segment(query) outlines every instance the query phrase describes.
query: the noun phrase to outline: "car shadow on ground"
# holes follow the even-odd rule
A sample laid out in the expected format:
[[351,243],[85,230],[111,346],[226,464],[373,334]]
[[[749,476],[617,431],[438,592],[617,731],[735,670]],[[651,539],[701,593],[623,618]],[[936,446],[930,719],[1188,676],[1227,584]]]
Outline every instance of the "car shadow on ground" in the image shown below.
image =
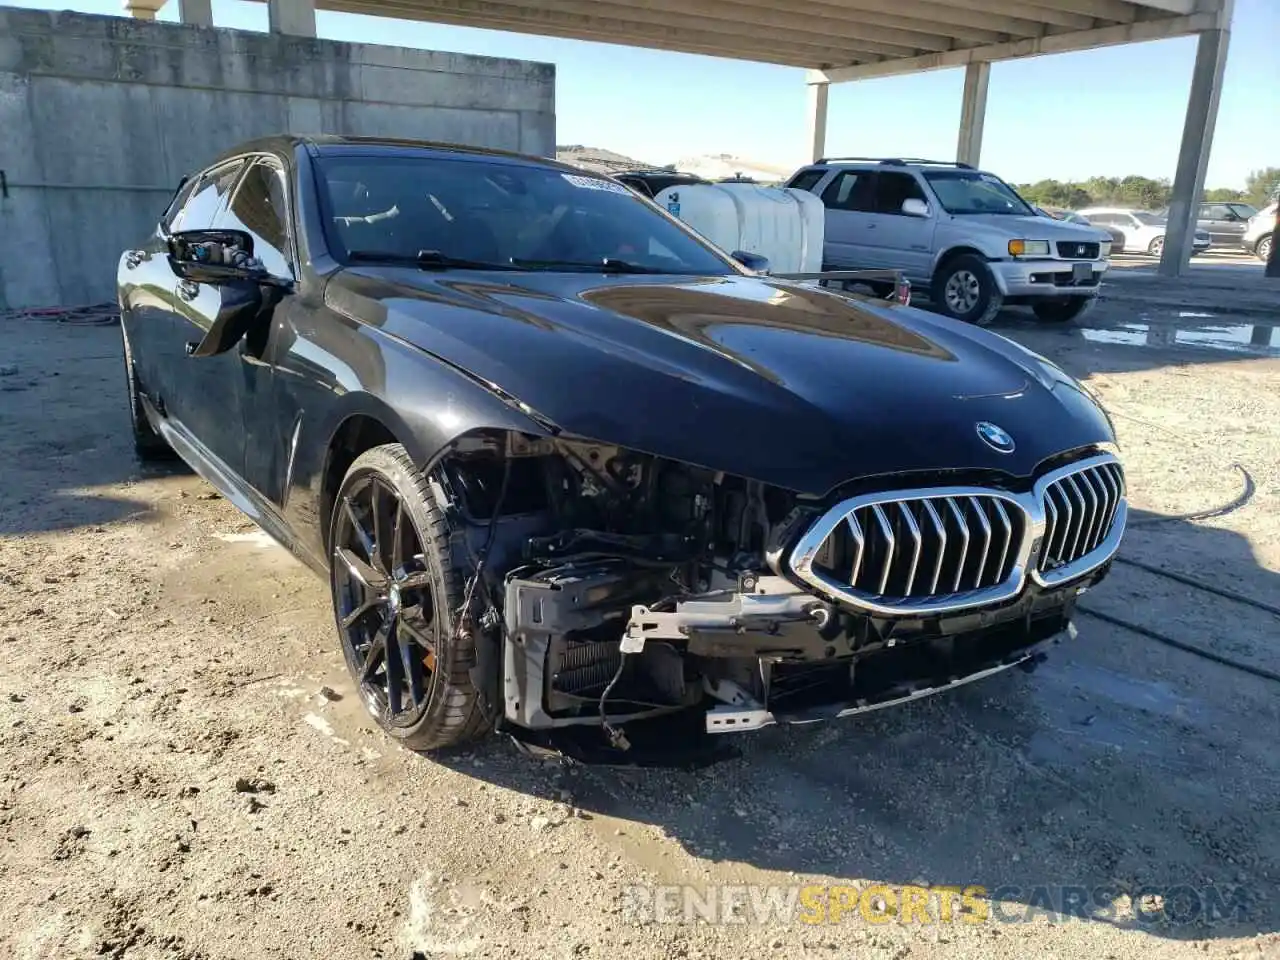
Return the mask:
[[[37,534],[120,522],[145,520],[153,511],[149,502],[104,491],[117,484],[188,475],[192,472],[180,462],[145,465],[138,463],[130,446],[118,444],[119,433],[96,437],[94,446],[76,447],[53,441],[11,443],[0,426],[0,446],[17,454],[21,465],[9,469],[5,490],[0,491],[0,536]],[[31,472],[29,464],[40,464],[40,476],[21,476]]]
[[178,459],[152,465],[139,463],[132,445],[119,330],[112,327],[74,327],[9,319],[6,343],[18,343],[10,354],[12,375],[0,378],[0,450],[4,451],[5,481],[0,487],[0,536],[36,534],[145,518],[151,511],[146,501],[118,494],[118,485],[191,474],[189,468]]
[[[702,861],[826,878],[826,884],[889,884],[891,903],[905,906],[903,886],[929,886],[934,920],[939,916],[938,886],[980,887],[994,901],[992,919],[1010,923],[1063,912],[1185,941],[1280,931],[1280,905],[1272,895],[1280,869],[1280,834],[1269,827],[1280,812],[1280,757],[1273,748],[1280,722],[1275,683],[1207,660],[1081,612],[1078,637],[1059,645],[1033,674],[1016,670],[912,704],[824,725],[772,728],[728,740],[729,757],[711,765],[666,769],[568,765],[540,782],[501,739],[467,757],[440,761],[515,789],[570,801],[588,815],[616,818],[623,833],[650,825]],[[1105,582],[1080,605],[1245,663],[1280,672],[1275,616],[1119,562]],[[1221,580],[1259,599],[1280,596],[1280,576],[1258,567],[1247,540],[1231,532],[1140,514],[1122,556],[1158,563],[1174,549],[1194,568],[1197,558],[1211,557]],[[745,882],[791,884],[794,877],[762,875]],[[1251,571],[1247,589],[1229,576],[1236,569]],[[709,883],[702,877],[670,877],[664,883]],[[1126,897],[1144,905],[1134,917]]]

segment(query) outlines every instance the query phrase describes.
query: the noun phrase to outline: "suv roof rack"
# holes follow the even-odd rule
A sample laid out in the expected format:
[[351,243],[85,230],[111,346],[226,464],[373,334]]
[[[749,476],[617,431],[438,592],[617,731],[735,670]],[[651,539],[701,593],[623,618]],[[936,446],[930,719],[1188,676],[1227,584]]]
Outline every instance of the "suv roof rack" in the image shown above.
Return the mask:
[[626,168],[613,171],[614,175],[635,175],[639,176],[650,175],[679,176],[698,177],[698,175],[682,171],[663,168]]
[[848,157],[823,157],[816,162],[822,164],[836,162],[868,162],[894,166],[904,166],[909,164],[918,165],[949,166],[961,169],[975,169],[969,164],[958,161],[941,161],[918,158],[905,157],[899,158]]

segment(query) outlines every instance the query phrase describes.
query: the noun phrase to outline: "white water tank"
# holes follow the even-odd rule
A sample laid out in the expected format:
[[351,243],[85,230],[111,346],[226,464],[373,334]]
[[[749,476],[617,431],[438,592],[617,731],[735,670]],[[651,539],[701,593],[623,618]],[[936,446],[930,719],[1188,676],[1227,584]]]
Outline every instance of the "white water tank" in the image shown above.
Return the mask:
[[818,272],[822,268],[825,210],[820,199],[807,191],[789,188],[767,187],[751,183],[729,182],[673,186],[657,193],[654,201],[727,253],[739,250],[768,257],[773,273]]

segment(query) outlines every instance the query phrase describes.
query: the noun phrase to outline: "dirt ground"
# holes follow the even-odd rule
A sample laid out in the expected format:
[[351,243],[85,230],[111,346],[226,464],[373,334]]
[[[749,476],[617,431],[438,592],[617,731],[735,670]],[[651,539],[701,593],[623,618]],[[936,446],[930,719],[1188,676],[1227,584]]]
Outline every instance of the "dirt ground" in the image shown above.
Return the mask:
[[[1023,958],[1280,957],[1280,686],[1092,617],[1034,673],[1007,673],[946,695],[838,724],[764,731],[732,742],[737,755],[700,770],[568,768],[523,756],[499,738],[463,755],[435,761],[393,747],[355,703],[334,635],[326,587],[189,472],[142,472],[129,449],[118,329],[5,318],[0,334],[0,957],[35,958],[504,958]],[[1178,306],[1142,307],[1142,323],[1164,335],[1107,340],[1135,319],[1142,293],[1104,302],[1084,326],[1047,330],[1010,314],[999,328],[1083,377],[1116,417],[1137,514],[1122,553],[1280,606],[1280,358],[1180,342]],[[1124,564],[1082,605],[1271,672],[1280,672],[1280,618]],[[680,884],[721,911],[716,924],[685,917],[658,888]],[[1070,887],[1116,904],[1089,920],[1049,915],[1068,899]],[[805,888],[795,915],[769,914],[755,898]],[[944,885],[983,887],[987,896],[953,912]],[[1171,518],[1233,503],[1248,501],[1219,517],[1191,522]],[[851,895],[855,907],[834,924],[825,904]],[[908,911],[906,885],[930,899],[930,913]]]

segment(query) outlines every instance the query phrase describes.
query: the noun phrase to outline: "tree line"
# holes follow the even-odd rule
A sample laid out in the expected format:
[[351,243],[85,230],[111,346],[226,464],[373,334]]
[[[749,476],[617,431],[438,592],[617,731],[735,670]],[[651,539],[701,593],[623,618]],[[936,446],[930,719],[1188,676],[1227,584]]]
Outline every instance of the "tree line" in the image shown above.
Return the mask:
[[[1027,201],[1040,206],[1070,209],[1078,209],[1094,206],[1115,206],[1151,210],[1167,208],[1172,192],[1172,183],[1165,179],[1153,179],[1136,175],[1120,178],[1094,177],[1078,182],[1065,182],[1049,179],[1018,186],[1018,191]],[[1244,190],[1225,188],[1206,189],[1202,198],[1207,202],[1243,202],[1261,208],[1274,199],[1280,187],[1280,167],[1269,167],[1249,173]]]

